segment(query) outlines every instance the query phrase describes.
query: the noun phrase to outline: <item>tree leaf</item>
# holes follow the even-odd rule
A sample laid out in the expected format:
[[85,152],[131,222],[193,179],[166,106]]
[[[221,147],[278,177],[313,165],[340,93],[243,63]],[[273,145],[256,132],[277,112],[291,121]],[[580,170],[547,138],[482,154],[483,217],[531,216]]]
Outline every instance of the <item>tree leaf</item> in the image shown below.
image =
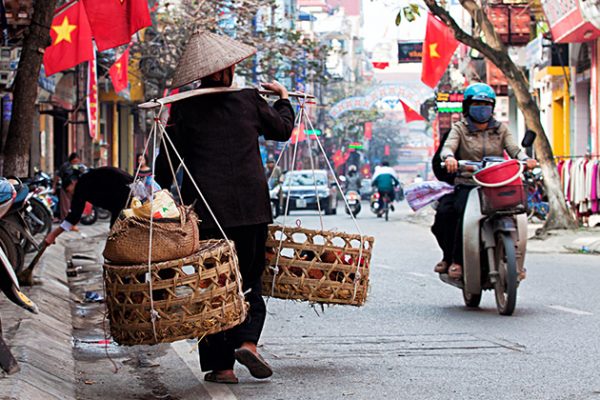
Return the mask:
[[402,11],[403,11],[405,17],[408,22],[413,22],[416,18],[412,11],[411,7],[406,6],[408,7],[404,7]]
[[414,3],[411,3],[410,6],[412,11],[415,15],[420,16],[420,10],[418,5]]

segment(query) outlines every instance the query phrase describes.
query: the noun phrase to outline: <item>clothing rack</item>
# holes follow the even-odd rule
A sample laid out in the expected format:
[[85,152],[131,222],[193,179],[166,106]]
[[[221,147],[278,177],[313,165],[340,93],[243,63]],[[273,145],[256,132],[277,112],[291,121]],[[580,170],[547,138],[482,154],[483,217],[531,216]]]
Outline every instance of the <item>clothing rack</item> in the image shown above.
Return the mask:
[[600,154],[588,154],[584,155],[573,155],[565,156],[567,155],[554,156],[555,159],[574,159],[585,158],[589,159],[594,158],[600,158]]

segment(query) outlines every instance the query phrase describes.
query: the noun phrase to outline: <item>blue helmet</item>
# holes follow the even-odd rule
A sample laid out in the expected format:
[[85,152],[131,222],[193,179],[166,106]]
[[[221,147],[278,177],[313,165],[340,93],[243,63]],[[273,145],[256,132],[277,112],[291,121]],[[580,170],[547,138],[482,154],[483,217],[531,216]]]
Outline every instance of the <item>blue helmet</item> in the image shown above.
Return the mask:
[[493,89],[488,85],[484,83],[475,83],[468,86],[464,93],[464,100],[469,102],[476,101],[484,101],[489,102],[495,104],[496,99],[496,95]]

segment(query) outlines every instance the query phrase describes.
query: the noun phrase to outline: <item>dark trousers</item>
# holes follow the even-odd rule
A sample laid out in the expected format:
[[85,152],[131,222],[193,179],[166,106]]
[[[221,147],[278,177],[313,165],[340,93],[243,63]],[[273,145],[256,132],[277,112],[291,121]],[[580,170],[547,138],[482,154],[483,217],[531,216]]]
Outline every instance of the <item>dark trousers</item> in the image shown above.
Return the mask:
[[384,203],[384,196],[387,195],[389,200],[390,205],[394,202],[395,198],[395,192],[392,188],[392,190],[378,190],[379,194],[380,194],[379,201],[380,209],[383,209]]
[[[266,315],[266,307],[261,293],[262,289],[261,282],[262,274],[265,267],[265,246],[268,228],[267,224],[229,228],[225,228],[225,232],[229,239],[235,241],[243,283],[244,292],[251,290],[245,296],[250,306],[248,316],[242,324],[229,330],[205,337],[198,345],[201,369],[203,371],[215,371],[233,369],[235,360],[234,351],[245,342],[258,343],[262,331]],[[201,239],[222,238],[222,234],[216,229],[204,230],[200,227]]]
[[463,234],[462,229],[464,212],[467,202],[469,193],[475,187],[468,185],[458,185],[453,193],[446,195],[439,199],[437,210],[433,224],[431,228],[432,232],[436,238],[439,245],[443,252],[443,260],[449,264],[454,262],[463,266]]

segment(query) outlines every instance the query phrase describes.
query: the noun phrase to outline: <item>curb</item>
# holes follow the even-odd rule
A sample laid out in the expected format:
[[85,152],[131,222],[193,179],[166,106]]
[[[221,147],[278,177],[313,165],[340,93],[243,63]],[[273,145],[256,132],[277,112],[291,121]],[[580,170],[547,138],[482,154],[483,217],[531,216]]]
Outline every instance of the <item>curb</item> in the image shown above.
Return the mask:
[[2,319],[4,337],[22,370],[14,375],[7,376],[0,374],[0,399],[6,400],[31,399],[60,399],[65,400],[76,399],[76,385],[75,362],[72,350],[72,327],[70,291],[66,278],[63,246],[57,245],[49,247],[37,268],[36,277],[42,284],[23,289],[39,307],[39,314],[34,315],[12,304],[5,297],[0,298],[0,312]]

